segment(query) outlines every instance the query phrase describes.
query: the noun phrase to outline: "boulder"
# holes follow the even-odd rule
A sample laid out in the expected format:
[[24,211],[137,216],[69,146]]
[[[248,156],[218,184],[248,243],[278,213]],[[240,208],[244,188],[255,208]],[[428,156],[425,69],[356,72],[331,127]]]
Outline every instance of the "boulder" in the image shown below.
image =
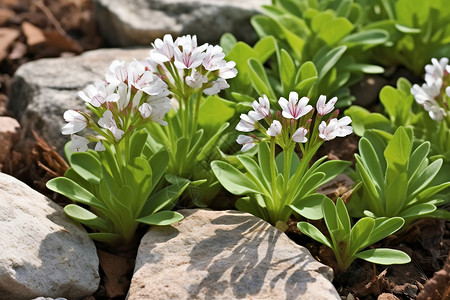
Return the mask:
[[264,221],[249,214],[235,211],[216,211],[196,209],[178,211],[184,215],[185,219],[171,226],[152,226],[142,240],[139,248],[133,277],[127,300],[144,299],[314,299],[341,299],[331,282],[333,275],[331,269],[315,260],[307,249],[292,242],[285,234]]
[[0,299],[27,300],[42,296],[55,298],[62,297],[69,299],[78,299],[93,294],[98,288],[100,279],[98,270],[99,262],[95,246],[83,228],[68,218],[60,207],[52,201],[11,176],[0,173]]
[[77,96],[77,92],[84,89],[88,85],[97,80],[104,80],[104,75],[107,71],[110,64],[114,59],[129,61],[135,59],[143,59],[148,56],[149,48],[143,49],[124,50],[120,49],[103,49],[86,52],[80,56],[64,58],[43,59],[27,63],[18,68],[14,76],[9,104],[15,118],[19,120],[22,127],[24,137],[32,138],[31,130],[34,130],[51,145],[56,147],[57,151],[62,155],[64,144],[71,138],[61,134],[61,128],[66,124],[63,118],[63,112],[71,108],[88,112],[83,100]]
[[141,45],[148,45],[156,38],[168,33],[178,36],[188,34],[196,34],[200,42],[217,43],[223,33],[231,32],[240,40],[250,43],[254,42],[257,37],[250,23],[250,18],[261,10],[261,5],[269,5],[271,0],[217,0],[213,1],[207,0],[133,0],[129,1],[113,0],[93,0],[100,33],[109,45],[119,47]]

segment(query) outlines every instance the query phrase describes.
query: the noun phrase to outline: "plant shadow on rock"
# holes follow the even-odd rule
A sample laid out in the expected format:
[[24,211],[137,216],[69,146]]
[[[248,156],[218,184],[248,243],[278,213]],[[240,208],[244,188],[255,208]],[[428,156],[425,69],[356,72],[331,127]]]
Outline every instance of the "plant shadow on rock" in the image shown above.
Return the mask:
[[[230,285],[233,290],[233,295],[237,298],[243,298],[258,294],[262,289],[269,269],[281,270],[270,282],[270,289],[274,288],[278,281],[289,275],[285,289],[287,295],[292,294],[301,295],[306,291],[307,285],[316,280],[309,276],[305,277],[307,271],[297,270],[288,275],[289,271],[295,267],[299,269],[311,261],[306,259],[306,254],[295,255],[279,261],[273,261],[277,241],[283,233],[277,230],[268,230],[271,226],[262,220],[255,223],[244,216],[231,216],[218,217],[211,222],[216,225],[238,225],[232,230],[216,229],[215,235],[196,244],[190,253],[191,265],[187,270],[206,270],[207,274],[200,283],[189,286],[189,293],[192,298],[198,297],[203,288],[205,297],[211,299],[223,293]],[[291,263],[291,268],[276,267],[281,263]],[[259,245],[266,240],[268,248],[263,250]],[[229,282],[222,275],[231,271]],[[218,253],[217,249],[224,249]],[[246,237],[243,233],[248,233]],[[205,256],[210,258],[205,260]]]

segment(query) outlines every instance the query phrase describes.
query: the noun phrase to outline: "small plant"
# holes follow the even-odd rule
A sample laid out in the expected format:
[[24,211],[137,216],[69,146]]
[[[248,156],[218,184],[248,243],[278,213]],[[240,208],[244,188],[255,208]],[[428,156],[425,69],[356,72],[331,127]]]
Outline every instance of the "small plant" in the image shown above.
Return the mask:
[[221,158],[218,149],[224,141],[225,131],[229,125],[226,121],[234,115],[234,109],[215,95],[229,86],[226,80],[236,76],[235,62],[224,60],[225,55],[220,47],[206,44],[198,45],[196,36],[186,35],[178,38],[174,41],[171,35],[165,35],[163,39],[156,39],[153,44],[153,48],[143,64],[164,82],[168,87],[168,93],[174,107],[173,111],[169,112],[166,118],[169,126],[163,127],[155,123],[147,125],[152,143],[153,150],[167,149],[170,158],[167,172],[172,175],[165,178],[173,183],[187,180],[191,182],[190,191],[197,189],[200,193],[187,193],[186,195],[196,205],[203,206],[211,200],[219,190],[220,186],[211,171],[209,165],[212,160]]
[[417,148],[413,148],[412,138],[403,127],[399,127],[388,143],[381,136],[369,131],[366,136],[360,139],[359,144],[360,155],[355,155],[357,163],[356,169],[357,180],[361,185],[361,189],[352,198],[348,205],[351,209],[351,214],[359,217],[363,215],[371,217],[402,217],[405,221],[405,225],[409,225],[412,221],[425,217],[438,217],[450,219],[450,213],[443,210],[437,210],[437,206],[442,205],[449,202],[448,196],[437,194],[450,186],[448,179],[437,176],[442,165],[442,158],[430,163],[427,157],[430,147],[430,142],[423,142]]
[[433,160],[442,158],[446,164],[450,163],[450,116],[449,111],[450,99],[449,74],[450,66],[446,57],[439,60],[433,58],[431,64],[425,66],[426,73],[425,78],[425,83],[420,86],[416,84],[412,86],[408,80],[401,78],[397,81],[397,88],[387,86],[382,89],[379,96],[384,109],[385,115],[378,113],[371,113],[367,110],[361,107],[353,106],[344,112],[352,118],[355,134],[363,136],[366,129],[375,130],[385,135],[391,136],[399,126],[410,128],[414,131],[414,138],[422,142],[428,140],[431,144],[429,159]]
[[322,209],[325,223],[328,230],[329,238],[328,238],[314,226],[306,222],[300,222],[296,224],[300,231],[317,241],[332,249],[339,267],[341,271],[345,271],[355,259],[359,258],[373,263],[385,265],[398,264],[404,264],[411,261],[410,257],[402,251],[393,249],[381,248],[363,250],[399,230],[404,225],[404,221],[401,217],[383,218],[377,218],[375,219],[368,217],[361,218],[352,228],[350,218],[344,203],[341,198],[338,198],[336,205],[329,198],[323,200]]
[[[306,96],[299,99],[297,92],[291,92],[288,100],[281,97],[278,102],[282,109],[273,116],[270,110],[270,101],[266,95],[253,102],[253,110],[246,114],[241,114],[241,120],[236,127],[237,131],[248,132],[256,131],[259,133],[248,135],[239,135],[237,142],[242,145],[242,151],[246,151],[258,144],[258,162],[248,155],[237,155],[238,160],[244,168],[243,172],[227,162],[219,161],[212,161],[212,169],[222,185],[233,194],[247,196],[237,200],[236,206],[239,210],[249,212],[283,229],[291,215],[294,211],[310,219],[318,219],[322,218],[320,206],[324,196],[315,192],[316,188],[330,180],[342,172],[350,163],[336,160],[324,162],[325,156],[308,166],[313,156],[324,142],[350,134],[352,130],[349,116],[337,120],[338,110],[334,111],[334,105],[337,101],[337,97],[330,99],[326,104],[326,96],[320,96],[317,102],[317,112],[314,116],[314,110]],[[298,143],[302,156],[301,162],[294,150]],[[276,157],[276,145],[281,146],[282,152]],[[262,119],[268,127],[268,130],[262,123]]]
[[[97,123],[92,116],[84,112],[69,110],[64,113],[64,118],[68,122],[62,129],[63,134],[71,135],[72,140],[66,147],[66,154],[71,167],[66,171],[65,176],[50,180],[46,185],[49,189],[59,193],[82,205],[72,204],[67,205],[64,210],[71,218],[91,228],[93,232],[89,234],[92,239],[112,244],[130,244],[139,223],[154,225],[167,225],[182,219],[182,215],[176,212],[166,211],[174,207],[176,199],[186,187],[186,183],[175,184],[160,190],[159,182],[166,170],[169,160],[167,151],[152,152],[148,142],[148,132],[142,127],[149,122],[158,122],[164,124],[163,117],[171,107],[166,84],[136,61],[129,64],[113,61],[106,76],[107,82],[95,82],[78,95],[85,101],[87,106],[98,118]],[[86,128],[92,130],[85,138],[76,134]],[[96,142],[95,151],[87,149],[90,142]]]
[[[239,79],[233,82],[228,92],[239,102],[244,98],[232,93],[244,94],[253,97],[264,94],[274,101],[282,95],[286,95],[291,91],[307,96],[314,101],[322,94],[337,96],[340,100],[337,105],[341,107],[350,105],[354,98],[350,93],[349,87],[361,79],[363,73],[383,73],[383,68],[371,64],[371,60],[363,56],[369,48],[385,43],[389,37],[387,32],[382,29],[360,29],[361,7],[351,1],[299,1],[285,0],[273,1],[272,5],[263,5],[264,15],[257,15],[252,18],[251,22],[260,39],[253,49],[241,42],[236,42],[229,34],[221,40],[225,49],[230,49],[226,57],[238,61]],[[253,86],[254,91],[250,90]]]

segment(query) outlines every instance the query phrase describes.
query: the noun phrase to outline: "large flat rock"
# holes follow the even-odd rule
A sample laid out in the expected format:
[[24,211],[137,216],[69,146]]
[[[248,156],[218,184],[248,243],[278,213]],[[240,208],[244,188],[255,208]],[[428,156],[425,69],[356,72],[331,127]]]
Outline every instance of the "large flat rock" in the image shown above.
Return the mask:
[[68,299],[79,299],[92,294],[97,290],[100,279],[98,270],[99,262],[95,246],[83,228],[69,219],[60,207],[52,201],[11,176],[0,173],[0,299],[28,300],[39,296],[52,297],[64,297]]
[[134,274],[127,300],[146,299],[310,299],[320,300],[341,299],[331,282],[333,274],[330,268],[318,262],[312,257],[307,249],[292,242],[285,234],[264,221],[249,214],[234,211],[180,210],[185,219],[171,226],[160,227],[152,226],[141,242],[137,257]]
[[93,0],[100,33],[111,46],[120,46],[149,45],[155,38],[162,37],[166,32],[178,36],[189,34],[196,34],[200,42],[217,43],[223,33],[231,32],[240,40],[253,43],[257,37],[250,23],[250,18],[261,10],[261,5],[269,5],[271,0],[217,0],[213,1],[207,0],[132,0],[128,1],[114,0]]

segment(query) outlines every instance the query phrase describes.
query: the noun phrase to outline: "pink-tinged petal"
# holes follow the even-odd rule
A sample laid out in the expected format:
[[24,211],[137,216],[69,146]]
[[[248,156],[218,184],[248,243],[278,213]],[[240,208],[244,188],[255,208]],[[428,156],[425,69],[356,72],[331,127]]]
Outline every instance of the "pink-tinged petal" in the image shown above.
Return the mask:
[[150,117],[152,113],[152,109],[150,105],[147,103],[143,103],[138,109],[142,117],[145,119]]
[[249,132],[255,130],[255,126],[256,120],[252,119],[250,116],[243,114],[241,114],[240,117],[240,122],[236,125],[235,129],[242,132]]
[[305,137],[308,132],[308,130],[302,127],[301,127],[297,129],[292,136],[292,140],[295,142],[300,143],[305,143],[307,142],[307,138]]
[[260,120],[269,116],[270,116],[270,103],[267,96],[263,94],[263,97],[259,97],[258,101],[253,101],[252,106],[254,110],[254,111],[249,112],[249,116],[251,113],[252,118],[256,120]]
[[281,123],[277,120],[274,120],[267,131],[267,135],[275,137],[276,136],[280,134],[281,134],[282,127]]
[[239,135],[236,141],[238,142],[236,143],[243,145],[242,149],[240,150],[243,152],[247,151],[252,148],[256,145],[254,139],[251,137],[244,135]]
[[77,133],[87,127],[87,121],[85,117],[80,113],[78,111],[72,110],[67,110],[64,114],[63,116],[66,122],[69,122],[62,128],[61,132],[65,135]]
[[105,151],[106,149],[102,142],[103,141],[98,141],[95,146],[94,150],[99,152],[100,151]]
[[316,104],[317,112],[318,114],[323,116],[333,111],[334,110],[334,106],[338,99],[336,98],[338,97],[332,97],[334,98],[330,99],[328,103],[324,103],[326,102],[326,96],[322,95],[318,98],[317,105]]
[[74,134],[73,136],[72,134],[71,141],[72,141],[69,147],[69,149],[73,152],[85,152],[88,150],[88,146],[89,140],[85,138]]

